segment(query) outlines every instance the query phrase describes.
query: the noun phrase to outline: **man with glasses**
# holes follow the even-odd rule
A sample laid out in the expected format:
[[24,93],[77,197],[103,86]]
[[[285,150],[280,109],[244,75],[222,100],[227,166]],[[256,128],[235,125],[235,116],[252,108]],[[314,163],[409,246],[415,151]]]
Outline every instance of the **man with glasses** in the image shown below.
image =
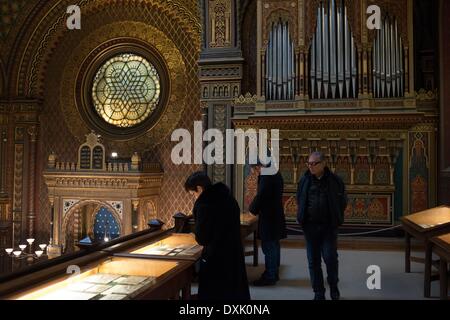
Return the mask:
[[340,294],[338,287],[338,264],[337,241],[338,227],[344,222],[344,212],[347,205],[347,197],[344,183],[338,176],[331,172],[326,165],[324,155],[320,152],[313,152],[309,157],[307,164],[309,170],[304,175],[300,180],[297,191],[297,200],[298,208],[297,219],[304,232],[306,244],[311,283],[315,294],[314,300],[325,300],[325,291],[323,275],[321,266],[322,256],[326,265],[327,271],[327,278],[330,289],[330,295],[332,300],[339,300]]

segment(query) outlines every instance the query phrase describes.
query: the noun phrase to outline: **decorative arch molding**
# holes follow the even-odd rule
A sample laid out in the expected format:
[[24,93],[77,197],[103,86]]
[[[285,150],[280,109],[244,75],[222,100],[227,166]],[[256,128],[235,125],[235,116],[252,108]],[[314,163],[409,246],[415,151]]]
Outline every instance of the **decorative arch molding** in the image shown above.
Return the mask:
[[289,27],[289,31],[291,39],[296,47],[298,43],[298,29],[297,22],[295,18],[293,18],[292,14],[288,9],[284,8],[277,8],[272,10],[268,16],[264,25],[263,34],[263,44],[266,49],[269,42],[270,33],[272,30],[272,24],[277,23],[280,19],[283,23],[287,22]]
[[[123,227],[123,220],[118,212],[108,203],[103,201],[97,200],[81,200],[74,205],[70,209],[64,216],[61,229],[61,235],[60,240],[64,249],[66,245],[66,240],[68,232],[67,228],[71,226],[69,223],[72,217],[76,211],[82,208],[87,205],[93,204],[97,205],[96,209],[103,207],[107,208],[111,212],[118,223],[120,229],[120,233],[122,233]],[[93,210],[93,212],[89,218],[89,231],[91,231],[97,210]]]
[[146,200],[148,201],[145,201],[144,207],[140,209],[140,217],[139,222],[140,226],[140,230],[144,230],[147,223],[150,218],[156,218],[157,216],[157,207],[155,201],[151,200]]
[[170,86],[168,101],[162,114],[153,127],[138,137],[132,140],[114,142],[120,151],[125,144],[128,149],[139,150],[143,145],[154,146],[164,141],[165,137],[173,130],[180,120],[187,103],[186,83],[188,83],[188,71],[182,55],[175,44],[161,31],[153,27],[140,22],[118,22],[103,26],[83,39],[65,60],[67,61],[62,74],[62,80],[59,88],[51,88],[48,94],[53,95],[58,95],[61,102],[61,109],[67,126],[73,135],[79,141],[83,141],[84,136],[92,130],[83,119],[77,105],[76,80],[81,66],[92,50],[96,50],[98,43],[106,43],[111,39],[120,42],[120,37],[134,38],[147,43],[158,50],[166,64],[168,71]]
[[[28,95],[42,97],[44,77],[42,75],[46,69],[50,56],[61,40],[68,32],[65,26],[67,3],[61,0],[57,1],[46,1],[48,6],[41,5],[38,10],[34,9],[32,18],[28,25],[27,31],[33,30],[27,38],[21,36],[15,47],[15,58],[12,62],[10,94],[21,96]],[[200,46],[201,26],[198,12],[195,8],[193,1],[171,0],[129,0],[125,1],[121,0],[102,1],[88,0],[80,0],[73,4],[81,7],[83,12],[83,22],[95,13],[102,12],[106,9],[117,10],[118,14],[116,21],[133,21],[137,20],[152,23],[153,19],[147,17],[156,12],[169,18],[173,25],[183,30],[182,34],[189,38],[196,48]],[[39,11],[44,11],[46,15],[40,15]],[[128,10],[123,10],[124,5]],[[137,6],[132,6],[133,2]]]

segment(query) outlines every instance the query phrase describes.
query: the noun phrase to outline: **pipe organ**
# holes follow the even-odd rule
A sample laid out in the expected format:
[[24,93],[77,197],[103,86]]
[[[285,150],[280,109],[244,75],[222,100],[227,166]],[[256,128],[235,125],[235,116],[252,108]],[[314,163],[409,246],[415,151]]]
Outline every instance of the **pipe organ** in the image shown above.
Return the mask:
[[374,97],[379,98],[402,97],[404,94],[404,70],[403,63],[404,59],[403,54],[402,40],[398,32],[398,23],[396,19],[389,18],[387,15],[381,25],[381,30],[377,30],[376,37],[373,42],[373,71]]
[[310,68],[311,98],[316,99],[322,99],[353,98],[357,97],[357,82],[358,74],[355,42],[350,28],[344,0],[337,4],[336,0],[332,0],[328,2],[321,2],[317,11],[317,26],[315,34],[313,36],[310,52]]
[[265,80],[267,99],[270,100],[292,100],[294,97],[295,75],[294,68],[294,48],[289,32],[289,27],[288,22],[284,22],[280,19],[278,22],[273,24],[272,29],[270,33],[267,51],[266,75]]
[[[369,30],[366,25],[368,1],[342,0],[255,0],[257,13],[256,26],[256,75],[255,92],[244,92],[234,101],[231,119],[234,126],[241,129],[279,129],[280,169],[285,181],[283,198],[285,212],[289,223],[296,224],[297,203],[295,194],[298,181],[307,168],[304,164],[311,151],[322,150],[328,158],[328,166],[345,181],[350,200],[345,213],[345,225],[352,228],[375,229],[396,225],[400,216],[432,207],[436,204],[436,168],[432,159],[436,159],[436,144],[438,116],[438,97],[431,92],[429,100],[414,92],[414,65],[413,0],[385,0],[377,2],[381,10],[381,30]],[[236,197],[245,212],[257,189],[257,180],[247,165],[235,168],[234,176]],[[252,43],[254,34],[243,35],[242,42]]]

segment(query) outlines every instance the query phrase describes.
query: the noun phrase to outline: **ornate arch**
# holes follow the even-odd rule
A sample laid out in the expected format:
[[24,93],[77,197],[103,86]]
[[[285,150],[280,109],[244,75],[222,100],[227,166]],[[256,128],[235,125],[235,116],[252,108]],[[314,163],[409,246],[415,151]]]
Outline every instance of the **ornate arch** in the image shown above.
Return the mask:
[[[166,1],[148,0],[124,11],[124,1],[113,0],[109,2],[85,0],[79,2],[82,6],[83,14],[82,27],[93,31],[84,33],[77,31],[69,32],[61,26],[61,17],[46,18],[49,25],[55,24],[54,28],[49,28],[46,33],[42,32],[40,42],[33,43],[35,37],[30,41],[30,45],[26,49],[29,62],[21,64],[17,80],[18,84],[17,91],[29,96],[44,98],[48,96],[47,100],[55,100],[54,96],[50,97],[49,89],[44,90],[48,83],[47,74],[53,71],[59,73],[62,65],[64,70],[79,68],[74,62],[65,57],[71,55],[81,61],[86,58],[76,54],[80,52],[87,55],[94,49],[93,44],[100,45],[101,42],[126,36],[150,43],[164,56],[171,74],[172,92],[164,114],[155,125],[139,138],[116,143],[114,147],[120,152],[129,152],[143,146],[151,148],[164,141],[166,137],[179,121],[182,113],[187,107],[192,108],[194,99],[185,92],[186,87],[197,88],[197,79],[196,65],[200,48],[200,29],[199,18],[190,11],[181,6],[182,1]],[[68,104],[61,102],[67,125],[71,132],[78,142],[82,141],[85,134],[91,130],[80,120],[79,113],[72,110],[73,100]],[[68,87],[64,80],[76,77],[71,73],[70,78],[66,77],[60,80],[61,88],[49,88],[55,94],[60,94],[54,91],[59,89],[62,95],[66,93],[73,94],[73,89]],[[60,60],[60,64],[52,69],[52,63],[56,56]],[[149,21],[158,25],[158,29],[152,26]],[[48,108],[48,104],[44,103],[44,109]]]
[[[33,10],[30,20],[27,24],[28,37],[21,36],[19,41],[15,46],[16,57],[11,65],[15,67],[11,72],[11,91],[14,95],[42,97],[46,66],[52,53],[62,38],[68,34],[65,24],[67,4],[64,0],[53,0],[37,6]],[[181,0],[131,0],[127,1],[115,0],[107,1],[79,0],[72,3],[81,7],[83,14],[82,23],[94,13],[100,13],[106,10],[116,10],[118,16],[115,21],[132,21],[137,17],[149,24],[155,23],[149,16],[156,13],[169,17],[174,27],[181,28],[183,32],[175,32],[189,38],[195,47],[200,47],[201,26],[198,12],[194,8],[192,1],[187,3]],[[134,7],[130,2],[136,2]],[[123,9],[124,5],[127,10]]]
[[[97,205],[92,212],[89,217],[88,232],[89,234],[93,234],[95,221],[96,216],[101,208],[106,206],[102,204],[97,204]],[[123,226],[122,219],[118,214],[116,210],[113,211],[109,209],[113,207],[111,206],[110,206],[106,208],[108,209],[119,224],[119,234],[122,235]]]
[[152,128],[136,139],[122,142],[116,141],[116,145],[127,145],[128,149],[138,150],[142,145],[156,145],[164,141],[164,139],[178,123],[187,104],[186,84],[188,80],[187,69],[182,55],[174,43],[167,38],[162,32],[157,29],[139,22],[118,22],[101,27],[87,37],[86,36],[69,57],[63,72],[63,78],[57,93],[52,90],[48,93],[59,94],[62,112],[67,126],[73,135],[78,141],[82,141],[84,136],[92,130],[85,122],[80,114],[76,101],[77,76],[85,58],[94,50],[105,50],[102,46],[97,47],[97,43],[103,43],[114,37],[119,44],[120,38],[125,36],[143,41],[153,46],[162,56],[167,66],[170,85],[168,102],[160,118]]
[[143,230],[147,224],[148,221],[150,217],[154,214],[156,219],[157,210],[157,206],[153,200],[149,200],[145,202],[144,208],[140,210],[139,219],[140,230]]
[[[60,239],[64,249],[66,244],[66,239],[68,232],[69,222],[71,218],[75,213],[76,211],[85,206],[91,204],[97,204],[97,208],[105,207],[111,212],[118,223],[120,228],[120,233],[123,229],[123,221],[118,212],[109,204],[103,201],[97,200],[82,200],[76,204],[72,207],[70,209],[64,216],[61,230],[61,234]],[[91,229],[91,225],[93,225],[93,219],[95,218],[96,210],[94,210],[90,217],[89,224],[89,230]]]
[[298,28],[296,19],[292,15],[292,14],[288,9],[284,8],[275,8],[268,14],[263,27],[263,46],[267,46],[268,44],[270,33],[272,29],[272,24],[277,22],[280,18],[284,24],[284,22],[288,22],[289,28],[289,32],[292,40],[295,46],[297,46],[298,34]]

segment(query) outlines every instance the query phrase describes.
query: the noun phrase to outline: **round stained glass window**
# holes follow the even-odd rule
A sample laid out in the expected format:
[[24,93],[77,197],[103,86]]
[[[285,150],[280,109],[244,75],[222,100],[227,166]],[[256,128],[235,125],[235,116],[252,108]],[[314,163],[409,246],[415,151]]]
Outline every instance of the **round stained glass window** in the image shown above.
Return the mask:
[[108,60],[101,66],[96,74],[93,82],[92,95],[94,106],[97,113],[103,120],[112,125],[122,128],[128,128],[139,124],[146,120],[157,108],[161,94],[161,86],[160,77],[155,67],[148,61],[139,55],[133,54],[120,54]]

